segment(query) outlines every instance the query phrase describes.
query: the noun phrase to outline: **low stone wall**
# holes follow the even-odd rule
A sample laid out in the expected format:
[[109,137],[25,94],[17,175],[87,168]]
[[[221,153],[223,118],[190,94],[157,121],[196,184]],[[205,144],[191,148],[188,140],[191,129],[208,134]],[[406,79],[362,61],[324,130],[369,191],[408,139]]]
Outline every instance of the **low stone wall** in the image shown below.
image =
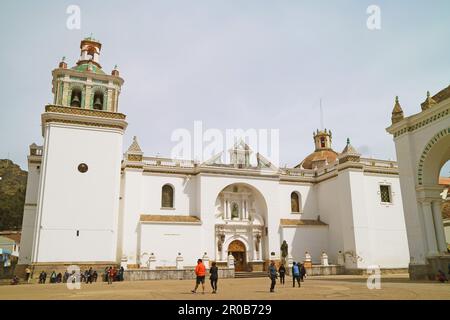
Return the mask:
[[[186,268],[182,270],[170,269],[160,269],[156,270],[140,269],[133,269],[125,270],[124,275],[124,280],[127,281],[152,280],[173,280],[194,279],[196,278],[195,274],[194,269],[190,268]],[[219,268],[219,278],[234,278],[235,273],[234,269],[228,268]],[[207,277],[208,279],[209,270],[207,270]]]
[[439,270],[443,271],[447,276],[450,269],[450,255],[440,255],[442,256],[431,257],[427,258],[427,265],[409,265],[409,274],[411,280],[436,280],[436,277]]
[[319,265],[312,265],[312,267],[310,268],[306,268],[306,272],[308,276],[315,276],[332,275],[336,275],[345,274],[345,268],[344,266],[334,265],[325,266]]
[[[391,274],[407,274],[409,269],[405,268],[381,268],[380,271],[382,275]],[[345,273],[343,274],[350,275],[369,275],[374,273],[367,272],[367,269],[345,269]]]

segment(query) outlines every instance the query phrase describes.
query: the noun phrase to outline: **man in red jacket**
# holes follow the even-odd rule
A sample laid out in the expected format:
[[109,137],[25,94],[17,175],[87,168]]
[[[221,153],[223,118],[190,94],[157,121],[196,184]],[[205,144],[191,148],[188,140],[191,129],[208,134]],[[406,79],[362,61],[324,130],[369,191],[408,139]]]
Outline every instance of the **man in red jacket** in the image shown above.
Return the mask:
[[195,293],[200,283],[202,284],[202,294],[204,294],[205,289],[204,285],[205,281],[206,270],[205,266],[202,261],[202,259],[198,259],[196,269],[195,267],[196,280],[196,284],[195,289],[190,292]]

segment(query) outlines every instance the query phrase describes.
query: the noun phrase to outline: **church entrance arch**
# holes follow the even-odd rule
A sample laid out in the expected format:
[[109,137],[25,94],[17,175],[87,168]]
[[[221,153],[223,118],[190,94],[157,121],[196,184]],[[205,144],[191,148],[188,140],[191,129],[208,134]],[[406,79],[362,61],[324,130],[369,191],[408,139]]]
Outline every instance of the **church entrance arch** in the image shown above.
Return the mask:
[[233,255],[234,259],[235,267],[235,271],[246,271],[247,269],[246,252],[246,248],[243,242],[239,240],[234,240],[229,244],[228,249],[228,254],[229,254]]

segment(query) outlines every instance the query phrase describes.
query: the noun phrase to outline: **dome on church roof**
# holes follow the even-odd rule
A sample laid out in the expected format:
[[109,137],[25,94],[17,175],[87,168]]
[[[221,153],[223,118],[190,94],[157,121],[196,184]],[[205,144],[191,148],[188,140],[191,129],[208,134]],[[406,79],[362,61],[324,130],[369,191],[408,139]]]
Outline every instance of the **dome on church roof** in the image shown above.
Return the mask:
[[96,65],[92,63],[83,63],[81,64],[76,66],[71,69],[74,70],[81,72],[84,72],[89,71],[98,74],[105,74],[105,72],[100,68]]
[[329,164],[334,162],[337,160],[338,154],[334,150],[330,149],[326,150],[319,150],[312,153],[305,158],[297,167],[300,167],[304,169],[312,169],[316,166],[313,164],[317,164],[318,167],[325,165],[325,162]]

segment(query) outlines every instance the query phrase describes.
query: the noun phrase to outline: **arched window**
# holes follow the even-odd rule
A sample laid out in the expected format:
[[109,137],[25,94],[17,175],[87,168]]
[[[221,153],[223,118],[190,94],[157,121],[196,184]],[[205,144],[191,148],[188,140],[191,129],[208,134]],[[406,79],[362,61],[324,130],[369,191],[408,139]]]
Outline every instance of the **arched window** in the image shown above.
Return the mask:
[[173,208],[174,200],[173,202],[174,196],[174,190],[172,186],[165,184],[162,188],[162,207],[165,208]]
[[103,92],[99,91],[96,91],[94,95],[94,98],[93,109],[98,110],[103,110],[103,103],[104,97]]
[[296,192],[292,192],[291,195],[291,212],[294,213],[300,213],[300,198],[298,193]]
[[81,89],[77,88],[76,88],[72,89],[72,90],[70,102],[70,106],[73,107],[77,107],[77,108],[81,107]]

